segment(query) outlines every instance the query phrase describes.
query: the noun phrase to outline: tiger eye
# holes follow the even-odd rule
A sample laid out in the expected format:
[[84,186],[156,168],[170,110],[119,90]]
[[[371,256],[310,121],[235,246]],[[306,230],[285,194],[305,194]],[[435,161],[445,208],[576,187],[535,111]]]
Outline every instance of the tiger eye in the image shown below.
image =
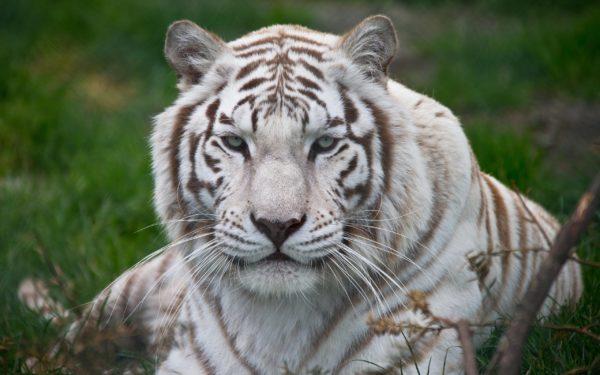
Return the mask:
[[321,136],[317,141],[318,146],[323,149],[326,149],[332,146],[334,142],[334,138],[330,136]]
[[243,139],[241,137],[237,136],[227,136],[226,138],[225,136],[225,140],[228,145],[229,146],[233,148],[240,148],[244,143]]

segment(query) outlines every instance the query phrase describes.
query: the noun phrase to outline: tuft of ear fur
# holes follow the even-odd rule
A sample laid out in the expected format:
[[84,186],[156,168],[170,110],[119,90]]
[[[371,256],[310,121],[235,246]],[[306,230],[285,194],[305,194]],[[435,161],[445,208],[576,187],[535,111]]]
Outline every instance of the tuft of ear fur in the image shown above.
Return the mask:
[[180,20],[171,24],[167,31],[164,50],[165,57],[170,65],[176,72],[180,80],[179,88],[183,90],[199,82],[209,69],[217,58],[227,49],[225,42],[217,36],[203,29],[194,23],[188,20]]
[[357,64],[368,78],[375,81],[382,82],[387,75],[387,69],[396,52],[398,42],[395,29],[391,21],[388,17],[381,15],[375,15],[365,19],[342,37],[339,46],[350,58],[353,62]]

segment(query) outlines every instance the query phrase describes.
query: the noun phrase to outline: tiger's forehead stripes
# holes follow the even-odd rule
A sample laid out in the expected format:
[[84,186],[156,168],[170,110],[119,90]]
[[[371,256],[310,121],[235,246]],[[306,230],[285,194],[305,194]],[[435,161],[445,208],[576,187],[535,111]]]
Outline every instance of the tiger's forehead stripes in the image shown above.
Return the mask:
[[[281,46],[287,41],[295,45],[306,44],[318,47],[324,47],[329,48],[329,45],[313,38],[312,36],[321,37],[329,37],[328,39],[333,40],[330,35],[313,30],[301,27],[287,26],[273,26],[252,32],[244,37],[231,43],[230,46],[236,52],[244,51],[256,47],[263,47],[273,45]],[[304,35],[299,35],[295,30],[311,35],[311,37]]]
[[[301,123],[304,131],[309,120],[310,103],[315,103],[327,111],[326,103],[316,93],[321,92],[325,73],[318,66],[331,60],[325,55],[332,50],[331,46],[306,36],[298,35],[282,29],[275,29],[265,34],[260,32],[249,35],[251,40],[234,42],[230,45],[236,58],[245,60],[235,76],[240,91],[252,91],[255,99],[260,96],[260,100],[251,102],[253,131],[257,129],[259,116],[263,121],[278,112],[285,111],[288,116]],[[248,102],[247,96],[239,102],[236,107]]]
[[268,36],[260,38],[248,43],[235,45],[232,47],[235,52],[243,51],[254,47],[272,44],[280,46],[284,44],[284,38],[290,41],[295,42],[300,42],[317,46],[322,46],[326,47],[328,46],[314,39],[302,36],[291,34],[284,31],[274,35]]

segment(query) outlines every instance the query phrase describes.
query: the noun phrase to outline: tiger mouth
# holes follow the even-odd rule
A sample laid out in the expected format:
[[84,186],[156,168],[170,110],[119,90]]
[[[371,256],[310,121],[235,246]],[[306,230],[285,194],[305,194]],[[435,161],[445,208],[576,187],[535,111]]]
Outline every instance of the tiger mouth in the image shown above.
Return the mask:
[[287,261],[298,262],[293,259],[280,251],[278,251],[273,253],[265,258],[261,259],[259,262],[275,261]]
[[332,255],[328,254],[312,260],[308,263],[303,263],[296,260],[284,253],[280,251],[276,251],[268,256],[257,261],[249,263],[242,258],[237,256],[227,255],[228,257],[232,259],[233,263],[239,267],[243,268],[252,265],[259,265],[277,262],[285,263],[294,264],[305,267],[314,268],[320,268],[324,266],[326,262]]

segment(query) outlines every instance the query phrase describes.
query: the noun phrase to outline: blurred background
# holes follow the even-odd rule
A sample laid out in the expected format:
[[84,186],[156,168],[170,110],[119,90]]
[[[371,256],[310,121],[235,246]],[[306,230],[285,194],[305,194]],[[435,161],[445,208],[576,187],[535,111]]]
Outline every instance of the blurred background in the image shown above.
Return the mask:
[[[399,35],[400,49],[391,71],[391,77],[447,105],[460,117],[483,169],[533,197],[564,221],[600,164],[600,2],[576,0],[540,1],[505,0],[461,1],[328,1],[160,0],[80,1],[4,0],[0,14],[0,269],[0,373],[23,372],[23,358],[46,352],[57,332],[51,324],[23,308],[16,299],[17,285],[26,275],[48,280],[52,294],[70,308],[86,302],[124,270],[166,242],[153,211],[148,139],[152,117],[176,99],[175,76],[161,56],[165,29],[174,20],[187,18],[229,40],[260,27],[278,23],[295,23],[334,33],[342,33],[368,15],[382,13],[393,19]],[[536,327],[527,348],[525,369],[534,374],[591,374],[600,368],[600,344],[588,336]],[[600,322],[600,279],[597,269],[585,268],[586,293],[580,305],[550,320],[555,323],[582,326]],[[600,261],[600,221],[598,215],[578,251],[581,258]],[[492,338],[478,354],[479,362],[485,364],[496,343]]]

